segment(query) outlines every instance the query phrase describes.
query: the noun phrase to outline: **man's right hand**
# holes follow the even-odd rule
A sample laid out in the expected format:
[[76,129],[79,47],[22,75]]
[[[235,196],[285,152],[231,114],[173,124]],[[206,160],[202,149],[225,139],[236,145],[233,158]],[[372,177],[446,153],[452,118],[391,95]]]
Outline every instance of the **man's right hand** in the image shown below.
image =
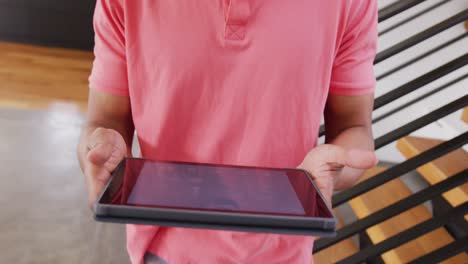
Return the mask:
[[127,154],[127,146],[124,139],[120,133],[112,129],[100,128],[96,128],[83,143],[86,143],[86,150],[82,159],[82,167],[85,177],[88,193],[89,205],[92,206],[108,181],[112,172]]

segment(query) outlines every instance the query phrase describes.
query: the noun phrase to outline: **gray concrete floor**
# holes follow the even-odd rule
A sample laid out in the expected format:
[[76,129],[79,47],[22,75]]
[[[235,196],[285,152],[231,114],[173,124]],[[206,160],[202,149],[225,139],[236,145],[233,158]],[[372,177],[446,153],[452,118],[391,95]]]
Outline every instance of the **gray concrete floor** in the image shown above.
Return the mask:
[[0,108],[0,263],[129,263],[125,248],[125,226],[97,223],[93,220],[91,211],[87,207],[85,186],[76,158],[75,150],[83,117],[78,113],[59,111],[35,111]]

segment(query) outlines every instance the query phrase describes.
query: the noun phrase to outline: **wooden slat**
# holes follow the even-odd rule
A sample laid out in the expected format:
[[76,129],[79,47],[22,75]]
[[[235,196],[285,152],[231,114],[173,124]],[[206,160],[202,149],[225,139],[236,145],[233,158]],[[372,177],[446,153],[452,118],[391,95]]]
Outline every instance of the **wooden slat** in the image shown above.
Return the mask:
[[[353,254],[359,252],[358,247],[351,238],[349,238],[329,247],[326,249],[314,254],[314,264],[330,264],[335,263]],[[343,227],[343,223],[341,219],[340,213],[335,210],[335,215],[338,219],[338,229]]]
[[[444,180],[451,176],[468,168],[468,153],[461,148],[460,148],[429,163],[416,169],[430,184],[434,184]],[[405,157],[410,158],[441,143],[441,140],[430,139],[418,137],[409,136],[398,140],[397,147]],[[468,199],[468,183],[453,189],[443,194],[443,197],[453,206],[457,206],[467,201]],[[468,220],[468,216],[464,218]]]
[[48,48],[17,44],[0,42],[0,106],[28,108],[48,108],[52,105],[58,104],[63,105],[69,105],[84,110],[86,105],[88,90],[88,77],[90,73],[93,59],[93,53],[87,52],[64,49]]
[[468,123],[468,107],[465,107],[462,113],[462,117],[461,119],[466,123]]
[[[376,211],[394,203],[412,194],[406,185],[399,179],[395,179],[364,194],[350,201],[349,203],[359,219],[363,218]],[[382,259],[387,263],[405,263],[450,243],[453,239],[444,228],[440,228],[423,236],[409,242],[393,250],[387,252],[382,255]],[[422,205],[413,208],[403,213],[367,229],[367,233],[373,243],[378,243],[432,217],[431,213]],[[467,258],[467,254],[460,254],[442,263],[463,263]],[[376,168],[367,172],[361,180],[367,179],[386,169],[384,168]]]

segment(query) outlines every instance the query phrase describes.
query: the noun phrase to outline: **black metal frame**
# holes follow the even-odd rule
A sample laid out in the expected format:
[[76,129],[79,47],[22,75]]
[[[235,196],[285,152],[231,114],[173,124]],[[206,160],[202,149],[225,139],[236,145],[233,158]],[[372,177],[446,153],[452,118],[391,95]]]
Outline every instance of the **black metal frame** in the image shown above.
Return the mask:
[[[468,182],[468,173],[466,169],[443,181],[428,187],[376,212],[345,226],[337,231],[337,236],[332,238],[322,238],[315,242],[314,252],[319,252],[345,239],[358,235],[360,244],[359,252],[338,262],[344,264],[365,262],[372,264],[382,264],[381,254],[440,227],[445,228],[455,241],[448,245],[415,259],[410,263],[432,263],[444,260],[468,249],[467,231],[468,224],[462,216],[468,212],[468,201],[454,209],[441,195],[450,190]],[[384,171],[356,185],[351,189],[335,194],[332,199],[333,207],[337,207],[354,198],[403,175],[431,161],[457,149],[468,143],[468,132],[465,132]],[[366,232],[367,229],[414,207],[418,206],[429,200],[433,206],[434,217],[383,241],[374,245]],[[418,89],[467,65],[468,61],[468,54],[465,53],[456,58],[376,98],[374,104],[374,111]],[[468,95],[462,94],[459,98],[392,131],[381,136],[375,140],[375,148],[378,149],[412,132],[452,113],[468,105]],[[377,54],[373,64],[381,62],[463,21],[468,19],[468,8],[418,33]],[[467,79],[468,74],[466,72],[430,91],[416,97],[373,119],[372,124],[376,123],[406,108],[455,84]],[[409,66],[465,38],[468,33],[467,31],[377,76],[378,81]],[[397,1],[379,11],[379,22],[383,21],[425,1],[423,0]],[[442,1],[432,5],[413,15],[391,26],[378,35],[383,35],[420,16],[438,8],[450,1]],[[320,137],[325,134],[325,128],[322,124],[319,133]]]
[[451,45],[464,38],[468,35],[468,31],[440,45],[435,47],[420,55],[386,72],[376,77],[377,80],[380,80],[398,71],[399,71],[416,62],[443,49],[444,48],[446,48]]
[[378,53],[374,61],[375,64],[379,63],[391,57],[396,54],[413,46],[441,32],[447,29],[468,19],[468,9],[465,10],[425,30],[385,50]]
[[408,94],[450,73],[468,64],[468,53],[461,56],[421,76],[375,99],[374,106],[374,110],[378,109],[398,99],[403,96]]
[[[363,232],[359,233],[359,248],[361,249],[370,247],[374,245],[374,244],[368,235],[364,230]],[[369,258],[366,260],[366,264],[385,264],[385,263],[381,257],[382,256],[375,256],[371,258]]]
[[394,3],[386,7],[381,9],[378,14],[379,18],[378,21],[381,22],[386,20],[404,11],[425,1],[426,0],[407,0],[405,1],[397,1]]
[[386,29],[379,32],[379,36],[381,36],[405,24],[429,12],[453,0],[446,0],[444,1],[438,2],[431,6],[422,10],[414,15],[411,16],[393,25]]
[[443,261],[464,251],[468,251],[468,237],[464,237],[464,238],[455,241],[437,250],[410,262],[409,264],[419,264],[434,263],[438,263]]
[[467,182],[468,182],[468,170],[465,170],[453,176],[446,180],[422,190],[395,203],[387,207],[373,213],[364,218],[361,219],[338,230],[336,237],[322,239],[316,242],[314,246],[314,252],[318,252],[326,248],[361,232],[361,231],[401,213],[435,197],[439,196],[443,193],[451,189]]
[[416,238],[434,230],[442,226],[451,220],[458,217],[462,216],[468,212],[468,202],[465,203],[452,209],[445,214],[437,217],[434,217],[400,233],[373,246],[363,249],[357,253],[338,262],[338,264],[357,264],[375,256],[397,247]]
[[362,194],[383,184],[415,169],[431,161],[459,148],[468,143],[468,132],[466,132],[448,141],[442,143],[414,157],[392,167],[363,182],[357,184],[352,188],[334,195],[332,201],[333,207],[338,206]]
[[[468,250],[468,224],[463,217],[468,211],[468,202],[453,208],[441,195],[446,192],[468,182],[468,171],[466,169],[440,182],[434,184],[395,203],[379,210],[359,220],[345,226],[337,231],[337,236],[332,238],[322,238],[315,242],[314,252],[319,252],[345,239],[358,235],[360,243],[360,251],[338,262],[344,264],[364,262],[374,264],[382,264],[381,254],[440,227],[445,228],[455,241],[424,256],[419,256],[410,263],[432,263],[444,260],[461,252]],[[337,207],[354,198],[403,175],[431,161],[457,149],[468,143],[468,132],[465,132],[384,171],[356,185],[351,189],[335,194],[332,200],[333,207]],[[370,227],[380,223],[416,206],[418,206],[429,200],[433,206],[433,217],[377,244],[373,244],[366,231]],[[460,54],[458,58],[452,60],[376,98],[374,105],[374,111],[418,89],[467,65],[468,61],[468,54]],[[461,94],[459,98],[392,131],[381,136],[375,140],[376,150],[412,132],[452,113],[468,105],[468,95]],[[377,54],[374,64],[379,63],[463,21],[468,19],[468,8],[449,18],[412,36]],[[455,84],[467,79],[468,73],[465,72],[459,76],[432,90],[416,97],[385,113],[373,119],[372,123],[378,122],[406,108]],[[376,78],[382,79],[411,65],[465,38],[468,32],[465,32],[383,73]],[[397,1],[379,11],[379,23],[425,1],[423,0]],[[408,22],[445,4],[450,1],[443,1],[434,4],[411,16],[393,25],[380,33],[382,35],[395,29]],[[319,132],[320,137],[325,134],[325,129],[322,125]]]
[[[460,239],[464,237],[468,236],[468,222],[464,218],[460,218],[453,221],[444,226],[448,233],[455,239]],[[453,207],[443,196],[437,196],[431,200],[431,204],[433,209],[433,215],[436,216],[443,215]]]
[[400,111],[408,107],[441,91],[465,79],[468,77],[468,74],[465,74],[461,76],[427,93],[417,97],[411,100],[406,103],[399,106],[377,117],[372,120],[372,123],[376,123]]
[[460,109],[468,105],[468,95],[465,96],[447,104],[417,119],[392,131],[391,131],[375,140],[375,148],[378,149],[414,131],[427,125]]
[[[468,64],[468,54],[465,54],[429,72],[390,91],[386,93],[375,99],[374,104],[374,111],[416,90],[454,71],[459,69],[464,66]],[[323,136],[325,133],[325,126],[321,125],[319,133],[319,136]]]

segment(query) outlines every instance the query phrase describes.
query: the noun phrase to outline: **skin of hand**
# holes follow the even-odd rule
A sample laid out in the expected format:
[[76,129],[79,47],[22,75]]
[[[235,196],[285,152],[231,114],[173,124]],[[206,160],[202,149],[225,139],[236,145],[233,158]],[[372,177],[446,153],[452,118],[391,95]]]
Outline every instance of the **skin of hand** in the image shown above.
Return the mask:
[[103,128],[96,128],[88,138],[86,146],[86,151],[82,166],[88,191],[88,196],[89,206],[91,207],[101,193],[110,177],[112,172],[127,154],[127,146],[121,134],[115,130]]
[[374,151],[355,149],[346,149],[340,146],[329,144],[324,144],[318,146],[310,151],[299,166],[300,169],[303,169],[310,173],[314,179],[315,183],[330,206],[331,204],[331,198],[338,181],[344,177],[346,172],[345,168],[349,168],[353,169],[362,170],[370,169],[376,165],[377,159]]

